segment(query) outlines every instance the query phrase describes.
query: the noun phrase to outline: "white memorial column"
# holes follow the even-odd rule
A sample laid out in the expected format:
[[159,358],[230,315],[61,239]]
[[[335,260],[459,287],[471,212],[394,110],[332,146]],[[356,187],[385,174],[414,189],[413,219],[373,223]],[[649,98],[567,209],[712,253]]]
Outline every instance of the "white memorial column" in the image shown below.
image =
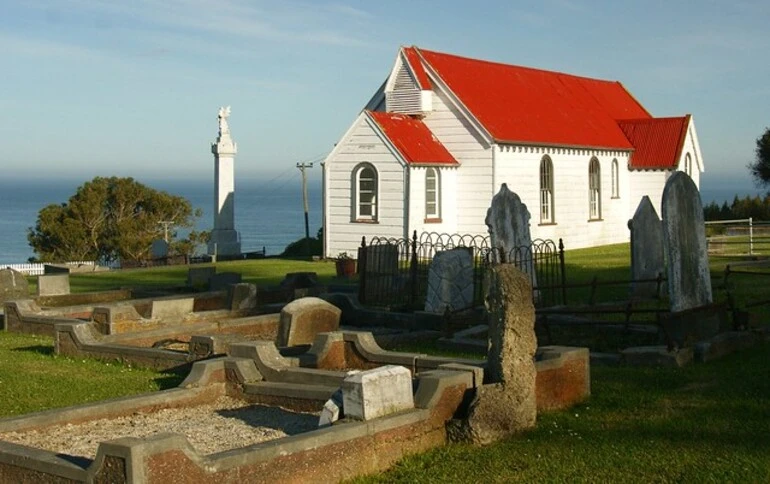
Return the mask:
[[227,119],[230,114],[230,106],[220,108],[218,116],[219,124],[219,132],[216,143],[212,143],[211,150],[214,155],[215,169],[214,218],[214,223],[208,248],[209,254],[226,256],[239,255],[241,251],[240,237],[235,229],[234,218],[234,160],[237,149],[236,143],[232,140]]

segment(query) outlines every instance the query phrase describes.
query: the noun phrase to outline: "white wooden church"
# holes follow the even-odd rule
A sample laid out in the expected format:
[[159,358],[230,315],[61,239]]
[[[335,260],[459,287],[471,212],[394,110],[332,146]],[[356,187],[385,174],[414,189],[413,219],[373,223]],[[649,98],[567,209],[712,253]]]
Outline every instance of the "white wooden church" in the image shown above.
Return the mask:
[[653,117],[620,83],[469,58],[412,47],[401,47],[390,74],[324,162],[324,254],[331,258],[344,251],[354,256],[363,236],[407,237],[416,232],[486,234],[485,217],[492,198],[504,182],[529,207],[532,238],[563,239],[568,249],[629,241],[628,223],[643,195],[649,195],[659,214],[662,191],[668,177],[677,170],[685,171],[698,184],[704,165],[692,116]]

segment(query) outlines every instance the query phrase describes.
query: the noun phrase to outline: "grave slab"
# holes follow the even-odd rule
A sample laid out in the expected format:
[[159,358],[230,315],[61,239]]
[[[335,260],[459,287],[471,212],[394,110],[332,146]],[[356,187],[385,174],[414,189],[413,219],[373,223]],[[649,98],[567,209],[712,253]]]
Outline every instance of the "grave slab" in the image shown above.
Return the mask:
[[401,411],[414,408],[411,372],[403,366],[388,365],[381,367],[364,371],[348,376],[343,380],[342,387],[344,412],[346,417],[361,420],[370,420]]

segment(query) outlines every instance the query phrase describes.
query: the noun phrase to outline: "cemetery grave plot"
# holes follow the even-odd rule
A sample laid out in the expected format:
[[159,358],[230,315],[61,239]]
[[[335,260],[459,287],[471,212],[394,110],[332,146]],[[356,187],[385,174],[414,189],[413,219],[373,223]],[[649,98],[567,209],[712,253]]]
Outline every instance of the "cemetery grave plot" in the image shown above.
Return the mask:
[[24,431],[13,431],[0,434],[0,440],[41,449],[58,454],[65,454],[94,460],[99,443],[125,437],[143,438],[167,432],[182,434],[199,454],[212,454],[314,430],[318,427],[319,412],[311,413],[294,412],[276,407],[251,404],[247,401],[225,396],[221,396],[210,403],[180,408],[165,408],[152,412],[136,412],[130,415],[112,418],[102,418],[74,424],[68,423],[61,425]]

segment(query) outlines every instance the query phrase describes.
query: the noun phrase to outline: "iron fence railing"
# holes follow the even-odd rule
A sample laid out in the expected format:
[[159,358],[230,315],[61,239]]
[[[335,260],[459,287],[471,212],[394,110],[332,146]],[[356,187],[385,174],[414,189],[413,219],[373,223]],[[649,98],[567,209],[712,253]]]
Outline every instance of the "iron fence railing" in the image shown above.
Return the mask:
[[[564,248],[561,239],[558,246],[552,241],[537,239],[529,247],[516,247],[507,254],[492,248],[488,236],[457,234],[423,233],[418,236],[416,230],[411,238],[391,238],[375,237],[367,242],[365,236],[358,251],[359,299],[365,305],[404,310],[420,309],[424,306],[431,263],[438,252],[455,249],[469,250],[473,264],[473,307],[484,303],[484,271],[491,264],[505,262],[513,263],[530,276],[535,302],[538,306],[558,304],[566,299],[564,271]],[[452,308],[459,311],[468,308]]]

